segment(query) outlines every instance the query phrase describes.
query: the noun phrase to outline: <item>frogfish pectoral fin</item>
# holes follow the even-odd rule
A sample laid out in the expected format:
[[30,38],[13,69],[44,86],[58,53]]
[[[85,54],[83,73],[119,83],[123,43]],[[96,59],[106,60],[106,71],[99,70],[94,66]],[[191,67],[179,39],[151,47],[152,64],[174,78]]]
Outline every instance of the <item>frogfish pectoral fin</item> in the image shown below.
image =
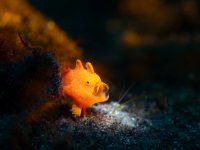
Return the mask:
[[72,107],[71,112],[72,110],[73,115],[80,117],[81,115],[82,108],[78,107],[77,105],[73,104]]

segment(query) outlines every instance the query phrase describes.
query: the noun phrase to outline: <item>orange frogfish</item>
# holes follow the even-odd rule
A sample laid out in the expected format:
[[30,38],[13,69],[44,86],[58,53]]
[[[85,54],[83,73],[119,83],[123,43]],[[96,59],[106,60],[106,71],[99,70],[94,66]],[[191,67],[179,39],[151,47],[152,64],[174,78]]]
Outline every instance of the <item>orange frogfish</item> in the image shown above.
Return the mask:
[[78,58],[76,61],[76,65],[74,69],[67,67],[62,76],[62,94],[71,98],[73,102],[72,107],[72,113],[76,116],[81,116],[82,110],[83,112],[83,116],[85,116],[86,110],[88,107],[96,103],[103,102],[107,101],[109,97],[108,91],[109,89],[108,85],[101,81],[101,79],[95,72],[91,63],[90,62],[86,62],[85,67],[85,69],[82,63]]

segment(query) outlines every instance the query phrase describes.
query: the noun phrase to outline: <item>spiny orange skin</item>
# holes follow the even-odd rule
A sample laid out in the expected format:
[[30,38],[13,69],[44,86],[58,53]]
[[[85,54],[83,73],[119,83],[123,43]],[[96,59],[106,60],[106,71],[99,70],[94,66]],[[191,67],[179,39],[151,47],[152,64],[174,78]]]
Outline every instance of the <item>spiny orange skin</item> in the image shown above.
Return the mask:
[[109,88],[108,85],[101,81],[100,77],[95,73],[92,64],[89,62],[86,63],[86,70],[83,66],[81,61],[77,59],[76,63],[76,67],[74,69],[68,68],[66,70],[62,78],[63,85],[62,86],[62,94],[65,96],[70,96],[75,106],[75,108],[72,107],[72,111],[75,115],[80,116],[80,112],[77,112],[80,107],[80,111],[94,104],[99,102],[103,102],[107,101],[109,97],[107,93]]

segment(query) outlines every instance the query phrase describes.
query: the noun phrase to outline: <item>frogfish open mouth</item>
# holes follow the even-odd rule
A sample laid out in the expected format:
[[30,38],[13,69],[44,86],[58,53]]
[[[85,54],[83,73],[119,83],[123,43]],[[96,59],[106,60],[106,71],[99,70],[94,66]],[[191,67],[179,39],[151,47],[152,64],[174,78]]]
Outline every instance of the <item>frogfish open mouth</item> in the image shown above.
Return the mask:
[[100,77],[96,74],[91,63],[90,62],[86,62],[85,67],[85,69],[82,63],[78,58],[76,61],[76,65],[74,69],[72,69],[68,67],[64,70],[64,72],[62,76],[62,95],[67,96],[71,98],[73,102],[72,107],[72,113],[76,116],[81,116],[82,111],[83,109],[83,115],[85,115],[85,110],[90,106],[96,103],[103,102],[107,101],[109,97],[109,87],[106,83],[102,82]]

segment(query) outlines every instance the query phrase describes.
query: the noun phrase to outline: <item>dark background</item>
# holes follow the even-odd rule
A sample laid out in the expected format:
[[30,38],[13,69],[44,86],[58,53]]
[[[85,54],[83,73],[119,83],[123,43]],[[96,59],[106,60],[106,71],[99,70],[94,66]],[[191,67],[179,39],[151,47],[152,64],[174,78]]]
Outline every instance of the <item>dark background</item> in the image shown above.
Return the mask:
[[[200,41],[199,26],[199,2],[196,0],[190,0],[186,1],[180,0],[169,1],[149,0],[95,0],[77,0],[73,1],[61,0],[57,1],[53,0],[50,1],[46,0],[30,0],[31,4],[56,22],[71,38],[77,42],[79,46],[84,51],[84,60],[90,60],[93,62],[102,64],[104,68],[107,77],[114,82],[121,80],[121,83],[130,82],[136,82],[157,81],[166,83],[191,84],[196,86],[200,83],[199,74],[200,57],[199,45]],[[110,75],[110,71],[116,75]]]

